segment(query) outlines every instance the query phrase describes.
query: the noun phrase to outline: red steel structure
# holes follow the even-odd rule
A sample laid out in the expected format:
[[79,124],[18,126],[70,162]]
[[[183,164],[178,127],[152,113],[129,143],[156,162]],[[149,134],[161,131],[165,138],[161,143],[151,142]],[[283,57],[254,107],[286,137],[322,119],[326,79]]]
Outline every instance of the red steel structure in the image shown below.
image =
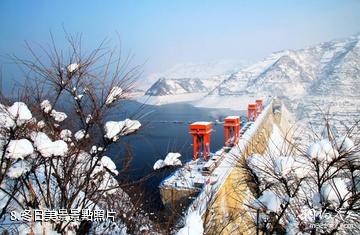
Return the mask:
[[238,116],[229,116],[224,119],[224,126],[225,142],[225,146],[232,146],[238,143],[239,138],[240,134],[240,130],[241,126],[240,121],[240,117]]
[[263,100],[261,99],[256,99],[257,109],[257,110],[260,114],[263,110]]
[[249,104],[248,105],[248,121],[255,121],[257,116],[257,104],[255,103],[251,103]]
[[193,138],[193,159],[196,160],[201,152],[201,148],[202,150],[202,156],[203,154],[205,160],[207,160],[210,155],[210,136],[212,131],[212,127],[211,122],[195,122],[191,124],[190,125],[190,134],[192,134]]

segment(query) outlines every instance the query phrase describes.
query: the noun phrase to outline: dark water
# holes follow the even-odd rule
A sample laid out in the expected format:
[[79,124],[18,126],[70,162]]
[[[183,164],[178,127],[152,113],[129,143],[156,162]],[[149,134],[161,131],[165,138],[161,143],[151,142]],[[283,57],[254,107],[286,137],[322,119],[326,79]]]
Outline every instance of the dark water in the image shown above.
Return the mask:
[[[187,104],[174,104],[159,106],[151,106],[145,105],[135,102],[125,102],[122,110],[110,115],[112,120],[121,120],[126,117],[140,120],[142,127],[136,134],[123,138],[120,143],[109,149],[109,154],[117,165],[118,169],[122,169],[128,165],[126,173],[122,174],[122,178],[127,177],[129,181],[136,182],[136,185],[142,185],[145,189],[145,196],[147,203],[147,209],[154,211],[158,210],[162,208],[159,192],[157,187],[161,181],[176,169],[170,169],[154,172],[152,167],[156,160],[160,159],[164,159],[168,152],[178,152],[182,155],[180,158],[182,162],[186,162],[192,158],[192,140],[191,136],[188,132],[189,123],[197,121],[212,121],[214,131],[211,136],[211,151],[214,152],[222,147],[224,143],[223,124],[217,124],[217,120],[222,121],[226,115],[240,115],[244,114],[236,111],[221,109],[211,109],[197,108]],[[127,155],[133,155],[132,163],[128,164],[124,164]],[[147,176],[147,179],[138,184],[137,180]]]

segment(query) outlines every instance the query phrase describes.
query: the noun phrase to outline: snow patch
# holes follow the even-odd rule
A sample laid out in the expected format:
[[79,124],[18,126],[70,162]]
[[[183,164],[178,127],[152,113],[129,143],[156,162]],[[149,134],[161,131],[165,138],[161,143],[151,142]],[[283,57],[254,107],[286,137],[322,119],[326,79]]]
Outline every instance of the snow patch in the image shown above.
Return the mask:
[[275,173],[279,175],[284,176],[292,172],[295,161],[293,157],[282,156],[277,158],[276,158],[274,162],[274,167]]
[[267,176],[268,175],[264,173],[267,171],[263,171],[269,168],[271,166],[269,161],[268,160],[268,159],[261,155],[257,154],[253,154],[247,158],[247,163],[248,165],[255,174],[255,175],[261,179],[265,179]]
[[123,92],[123,91],[120,87],[116,86],[114,86],[111,90],[106,100],[106,104],[109,105],[115,101],[120,98]]
[[73,64],[69,64],[67,67],[68,72],[71,73],[72,73],[79,69],[80,65],[77,63],[71,63]]
[[316,159],[320,161],[331,161],[331,160],[336,158],[339,155],[337,151],[332,145],[329,141],[328,139],[323,139],[323,140],[316,142],[310,145],[307,151],[307,155],[312,159]]
[[37,127],[40,129],[44,128],[46,124],[45,123],[42,119],[41,122],[40,120],[37,124]]
[[15,124],[14,120],[11,118],[9,113],[4,105],[0,104],[0,127],[9,128],[13,127]]
[[339,152],[347,153],[352,151],[354,149],[354,145],[355,146],[353,141],[349,138],[345,136],[343,136],[338,138],[337,138],[336,142],[339,148]]
[[66,129],[65,129],[61,131],[60,134],[60,138],[65,141],[68,142],[70,142],[71,141],[72,133],[70,130]]
[[164,160],[160,159],[156,161],[153,166],[153,169],[156,170],[160,169],[166,166],[164,162]]
[[65,113],[56,111],[57,110],[52,110],[50,115],[53,117],[56,122],[60,122],[64,121],[67,117],[67,115]]
[[343,179],[339,178],[334,178],[334,179],[323,184],[322,188],[321,189],[321,194],[323,198],[323,199],[336,205],[337,205],[341,202],[340,201],[345,199],[349,197],[350,195],[349,191],[347,188],[346,183]]
[[188,234],[195,235],[203,235],[204,231],[202,218],[201,217],[197,211],[195,211],[186,216],[185,226],[178,231],[177,234],[178,235],[190,235]]
[[156,161],[153,167],[154,170],[160,169],[166,166],[181,166],[182,164],[180,160],[181,159],[177,159],[182,155],[179,153],[177,153],[169,152],[166,156],[164,160],[160,159]]
[[124,136],[132,133],[136,131],[140,128],[141,125],[139,121],[135,120],[126,119],[123,121],[117,121],[119,122],[113,121],[109,121],[105,123],[104,129],[106,133],[105,136],[106,138],[115,140],[117,135]]
[[103,167],[105,167],[113,173],[117,175],[118,173],[117,169],[116,171],[116,166],[114,162],[108,157],[107,156],[103,156],[101,159],[101,163]]
[[30,166],[28,162],[21,160],[17,162],[10,167],[7,173],[7,176],[11,178],[17,178],[24,174],[25,173],[29,171],[30,171]]
[[62,140],[57,140],[53,142],[46,134],[42,132],[37,132],[39,133],[33,133],[33,138],[34,144],[37,149],[41,154],[41,155],[45,157],[58,156],[65,156],[68,150],[68,147],[66,143]]
[[7,148],[7,152],[6,156],[9,158],[17,160],[18,159],[23,159],[27,156],[31,155],[34,151],[34,150],[33,146],[29,140],[25,139],[22,139],[18,140],[11,140]]
[[272,191],[270,189],[266,189],[258,199],[254,201],[254,207],[256,208],[260,208],[264,207],[268,210],[272,212],[276,212],[280,210],[281,208],[281,201],[278,195],[277,195]]
[[82,129],[78,131],[74,134],[74,136],[77,141],[82,140],[85,136],[85,130]]
[[22,102],[15,102],[14,104],[7,109],[13,119],[16,119],[18,125],[21,125],[32,118],[32,115],[26,104]]
[[77,100],[81,100],[84,95],[82,94],[80,94],[74,97],[76,98],[73,99]]
[[40,106],[42,110],[44,113],[48,113],[52,110],[52,106],[49,100],[45,100],[41,102]]
[[90,120],[91,122],[93,118],[91,114],[87,115],[86,119],[86,123],[89,124],[90,122]]

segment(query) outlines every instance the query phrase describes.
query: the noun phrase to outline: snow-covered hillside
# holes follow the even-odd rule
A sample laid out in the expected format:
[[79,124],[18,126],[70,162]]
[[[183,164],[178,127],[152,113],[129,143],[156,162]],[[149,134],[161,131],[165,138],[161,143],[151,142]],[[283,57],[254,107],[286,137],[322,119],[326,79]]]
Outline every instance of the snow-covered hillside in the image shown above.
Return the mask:
[[360,88],[360,36],[355,36],[341,40],[336,40],[319,44],[315,46],[299,50],[290,50],[274,53],[263,60],[237,72],[225,80],[215,89],[209,94],[222,96],[231,95],[243,95],[260,93],[266,95],[272,95],[292,97],[296,96],[317,95],[335,95],[358,96],[359,92],[355,92]]
[[360,85],[360,35],[344,39],[327,42],[299,50],[286,50],[274,53],[260,61],[230,74],[224,74],[221,76],[215,76],[210,79],[197,78],[185,79],[174,76],[160,79],[147,91],[148,95],[158,96],[167,95],[176,95],[188,93],[202,93],[212,89],[197,105],[202,106],[209,106],[209,98],[215,101],[214,97],[219,97],[219,99],[224,96],[247,96],[251,95],[262,96],[268,96],[268,95],[293,98],[299,98],[311,95],[320,95],[353,96],[358,97]]
[[[278,96],[283,98],[290,109],[296,113],[298,119],[307,122],[311,122],[312,128],[318,131],[322,128],[324,113],[328,112],[332,113],[332,118],[339,130],[345,130],[350,128],[358,118],[360,114],[360,35],[359,35],[340,40],[335,40],[299,50],[290,50],[274,53],[265,59],[238,72],[227,78],[205,97],[194,103],[198,106],[207,107],[227,107],[227,103],[232,104],[237,100],[246,100],[250,97],[257,97]],[[246,108],[246,103],[241,107]]]
[[248,63],[244,61],[221,60],[219,61],[214,61],[199,63],[192,62],[186,63],[177,64],[163,72],[155,73],[150,74],[143,82],[143,88],[148,89],[159,79],[162,78],[178,79],[187,78],[192,78],[207,79],[215,77],[219,75],[230,74],[235,72],[245,67]]
[[[293,51],[281,51],[273,54],[261,61],[260,61],[233,74],[223,81],[217,88],[212,91],[209,95],[218,95],[222,96],[233,95],[243,95],[253,93],[260,91],[264,93],[269,90],[272,95],[274,90],[282,93],[288,91],[278,88],[283,87],[292,89],[292,92],[298,93],[302,93],[304,89],[302,84],[298,82],[303,80],[308,81],[312,79],[302,70],[304,70],[299,64],[299,59]],[[288,87],[288,83],[292,83],[296,86]]]
[[175,79],[171,79],[161,78],[156,82],[146,91],[145,95],[157,96],[170,95],[182,94],[189,93],[198,93],[209,92],[213,90],[221,81],[221,77],[216,77],[212,79],[187,78]]

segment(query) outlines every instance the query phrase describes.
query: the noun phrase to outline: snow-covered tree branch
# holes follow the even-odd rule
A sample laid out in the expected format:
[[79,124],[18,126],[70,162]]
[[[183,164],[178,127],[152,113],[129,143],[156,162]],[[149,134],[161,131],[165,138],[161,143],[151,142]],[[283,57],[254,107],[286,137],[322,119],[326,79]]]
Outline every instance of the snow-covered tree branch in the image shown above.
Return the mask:
[[251,212],[257,230],[271,234],[300,234],[333,234],[337,233],[344,234],[358,234],[360,230],[359,217],[360,200],[359,188],[360,130],[357,122],[345,133],[335,133],[329,120],[326,120],[324,132],[308,144],[295,143],[291,140],[284,137],[280,131],[274,131],[269,140],[269,145],[265,153],[252,155],[240,166],[246,171],[248,176],[247,182],[253,193],[253,199],[249,199],[246,204]]
[[[109,147],[125,135],[131,135],[142,126],[138,120],[109,120],[108,114],[119,106],[122,100],[128,99],[135,82],[140,73],[140,67],[129,68],[129,57],[124,60],[118,51],[106,48],[106,42],[101,43],[98,48],[89,52],[83,50],[80,37],[67,35],[68,48],[62,50],[57,47],[53,36],[49,46],[36,48],[26,43],[31,59],[12,58],[25,72],[26,81],[17,102],[12,102],[13,98],[0,105],[0,134],[2,151],[0,162],[0,230],[5,231],[25,231],[29,233],[45,233],[54,232],[70,234],[75,233],[83,233],[91,231],[98,233],[124,233],[151,229],[151,224],[148,218],[137,211],[130,198],[120,186],[116,178],[119,172],[114,163],[106,154]],[[19,221],[14,219],[29,211],[40,210],[48,212],[49,220],[34,223],[32,219]],[[63,215],[62,219],[51,217],[53,212]],[[102,213],[112,212],[108,219]]]

